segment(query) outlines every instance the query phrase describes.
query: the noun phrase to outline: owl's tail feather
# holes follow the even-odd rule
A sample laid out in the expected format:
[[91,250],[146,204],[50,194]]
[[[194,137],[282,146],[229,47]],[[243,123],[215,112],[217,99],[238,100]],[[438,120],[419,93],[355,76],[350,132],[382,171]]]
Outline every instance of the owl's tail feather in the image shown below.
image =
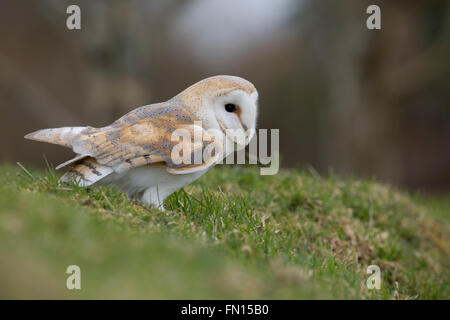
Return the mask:
[[113,169],[109,167],[99,164],[94,158],[90,157],[85,157],[76,162],[70,163],[71,169],[67,172],[61,177],[61,181],[64,182],[74,181],[80,186],[84,187],[89,186],[102,179],[112,173]]
[[28,139],[33,140],[55,144],[71,148],[72,146],[72,140],[75,136],[79,134],[84,130],[89,127],[63,127],[59,128],[43,129],[39,130],[26,135],[24,138]]
[[[87,155],[79,155],[74,158],[59,165],[56,169],[68,166],[72,168],[61,177],[61,182],[67,182],[73,180],[80,186],[87,186],[91,185],[107,176],[113,172],[112,168],[99,164],[94,158]],[[42,129],[26,135],[25,138],[27,139],[50,143],[60,145],[65,147],[72,148],[72,141],[90,127],[63,127],[61,128]]]

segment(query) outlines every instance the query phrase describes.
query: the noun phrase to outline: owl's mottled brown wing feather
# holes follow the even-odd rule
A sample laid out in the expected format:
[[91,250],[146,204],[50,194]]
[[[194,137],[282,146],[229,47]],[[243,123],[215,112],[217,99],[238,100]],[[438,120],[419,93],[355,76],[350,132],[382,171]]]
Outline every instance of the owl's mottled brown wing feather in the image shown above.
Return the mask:
[[72,180],[76,181],[79,186],[88,186],[102,179],[112,173],[113,169],[110,167],[99,164],[94,158],[87,156],[71,163],[67,164],[71,169],[62,176],[61,181],[64,182],[68,182]]
[[[88,128],[81,134],[73,138],[71,144],[74,151],[78,154],[92,157],[101,165],[113,168],[115,172],[123,172],[132,168],[161,162],[166,164],[171,173],[188,173],[206,166],[210,165],[212,160],[199,164],[177,164],[172,160],[171,153],[174,146],[180,142],[172,140],[172,133],[178,129],[184,129],[193,132],[194,116],[181,107],[167,104],[159,104],[139,108],[129,113],[109,126],[101,128]],[[194,146],[193,153],[203,150],[204,144]]]

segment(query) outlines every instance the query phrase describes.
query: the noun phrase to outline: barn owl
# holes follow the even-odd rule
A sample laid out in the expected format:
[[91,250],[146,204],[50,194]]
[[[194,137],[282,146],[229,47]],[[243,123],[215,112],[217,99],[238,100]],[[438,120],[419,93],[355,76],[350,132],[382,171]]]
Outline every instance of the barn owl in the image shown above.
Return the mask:
[[[148,205],[153,205],[164,211],[163,201],[172,193],[197,179],[235,149],[228,147],[237,143],[227,132],[231,130],[245,130],[246,139],[243,143],[244,148],[254,133],[256,124],[258,92],[252,83],[242,78],[234,76],[214,76],[197,82],[166,102],[151,104],[133,110],[111,124],[102,128],[86,127],[67,127],[38,130],[25,136],[25,138],[59,145],[70,148],[77,154],[74,158],[59,165],[56,169],[67,167],[71,169],[60,178],[62,182],[73,180],[80,186],[101,185],[111,185],[125,192],[129,198],[136,198]],[[212,157],[199,163],[179,163],[174,161],[172,152],[176,142],[172,139],[173,132],[184,128],[187,132],[215,130],[215,139],[225,148],[216,148]],[[205,147],[206,143],[194,144],[190,152],[202,151]]]

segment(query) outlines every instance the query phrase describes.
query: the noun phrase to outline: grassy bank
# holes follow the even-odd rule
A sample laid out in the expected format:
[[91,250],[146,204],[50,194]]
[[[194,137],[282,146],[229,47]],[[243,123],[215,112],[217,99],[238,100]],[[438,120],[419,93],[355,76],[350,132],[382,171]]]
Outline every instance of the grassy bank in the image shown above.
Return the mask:
[[[79,188],[73,185],[58,186],[56,173],[37,171],[26,172],[17,166],[4,164],[0,170],[0,298],[289,298],[330,298],[421,299],[450,298],[449,256],[450,250],[448,219],[450,214],[430,214],[428,207],[405,194],[371,181],[343,180],[296,171],[282,171],[276,176],[260,176],[257,168],[242,168],[218,167],[211,170],[197,182],[174,194],[166,202],[166,213],[129,201],[125,195],[110,188]],[[66,290],[66,267],[74,264],[80,266],[82,275],[82,290]],[[381,268],[382,281],[380,290],[368,290],[365,284],[367,267],[374,264]]]

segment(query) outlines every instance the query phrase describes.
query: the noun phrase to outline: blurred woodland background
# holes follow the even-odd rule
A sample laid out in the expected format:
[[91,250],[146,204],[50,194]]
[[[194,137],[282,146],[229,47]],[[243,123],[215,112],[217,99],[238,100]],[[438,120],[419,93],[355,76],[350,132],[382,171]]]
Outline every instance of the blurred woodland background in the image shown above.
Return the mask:
[[[74,125],[104,126],[135,107],[166,100],[198,80],[216,74],[238,75],[253,81],[260,93],[260,128],[279,128],[282,167],[312,167],[325,175],[331,166],[339,175],[375,176],[382,181],[414,190],[449,192],[450,185],[450,0],[397,0],[393,1],[331,0],[240,0],[154,1],[1,0],[0,8],[0,160],[19,161],[44,166],[43,153],[54,165],[67,160],[72,153],[59,147],[23,140],[25,134],[40,128]],[[66,29],[66,7],[74,3],[81,7],[81,30]],[[368,30],[366,9],[371,3],[381,6],[382,30]]]

